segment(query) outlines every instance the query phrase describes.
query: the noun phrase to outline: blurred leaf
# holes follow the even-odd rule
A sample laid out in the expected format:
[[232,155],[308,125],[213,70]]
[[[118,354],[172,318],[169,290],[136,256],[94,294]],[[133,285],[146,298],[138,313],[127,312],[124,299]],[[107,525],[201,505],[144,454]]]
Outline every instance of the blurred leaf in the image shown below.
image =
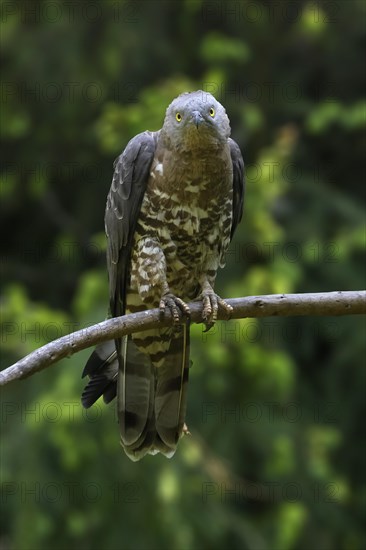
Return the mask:
[[242,40],[229,37],[216,32],[211,33],[206,35],[203,40],[201,46],[201,55],[204,61],[214,64],[226,63],[232,61],[242,63],[247,62],[250,56],[250,52],[247,45]]

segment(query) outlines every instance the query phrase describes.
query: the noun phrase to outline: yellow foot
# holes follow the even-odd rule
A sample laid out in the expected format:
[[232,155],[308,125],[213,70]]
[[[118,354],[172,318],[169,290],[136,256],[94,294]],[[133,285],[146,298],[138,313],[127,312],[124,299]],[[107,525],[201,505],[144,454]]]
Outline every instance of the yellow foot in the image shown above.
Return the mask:
[[175,324],[181,323],[180,318],[181,314],[190,317],[190,310],[187,304],[181,299],[170,293],[163,295],[159,305],[160,313],[163,317],[167,308],[169,310],[173,318]]
[[208,331],[214,325],[217,320],[218,310],[220,306],[226,313],[229,319],[234,309],[226,302],[216,294],[212,291],[203,291],[201,295],[203,306],[202,317]]

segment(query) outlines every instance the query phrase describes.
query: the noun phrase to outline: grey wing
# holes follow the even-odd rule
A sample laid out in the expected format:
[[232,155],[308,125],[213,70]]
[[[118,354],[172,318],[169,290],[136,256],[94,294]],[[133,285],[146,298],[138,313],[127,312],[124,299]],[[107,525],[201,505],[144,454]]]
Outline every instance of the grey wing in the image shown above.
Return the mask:
[[231,232],[231,239],[232,239],[237,226],[241,220],[243,211],[245,187],[244,168],[244,161],[239,147],[235,141],[229,138],[229,143],[233,169],[233,212]]
[[[123,152],[114,162],[115,169],[110,190],[108,195],[105,216],[105,226],[107,237],[107,264],[109,280],[110,306],[110,314],[115,317],[125,313],[125,301],[128,282],[131,251],[135,229],[138,218],[148,179],[149,172],[154,156],[159,132],[145,132],[139,134],[130,141]],[[84,407],[88,408],[103,394],[106,404],[115,397],[118,366],[116,343],[112,341],[99,344],[89,359],[84,369],[82,376],[88,375],[90,380],[82,395],[82,403]]]
[[139,213],[146,188],[149,172],[154,156],[159,132],[144,132],[131,139],[122,154],[117,158],[114,164],[115,170],[110,190],[108,195],[105,216],[105,229],[107,237],[107,264],[109,280],[110,312],[113,317],[125,314],[125,301],[129,272],[129,266],[134,234]]

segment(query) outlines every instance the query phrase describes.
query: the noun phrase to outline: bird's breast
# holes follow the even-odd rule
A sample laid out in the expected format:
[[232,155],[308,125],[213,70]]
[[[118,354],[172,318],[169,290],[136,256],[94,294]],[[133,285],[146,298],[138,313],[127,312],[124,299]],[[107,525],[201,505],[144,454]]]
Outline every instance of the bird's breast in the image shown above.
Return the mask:
[[219,242],[225,220],[232,213],[232,164],[229,150],[224,150],[216,155],[187,156],[181,155],[176,158],[170,151],[166,152],[162,155],[157,155],[152,164],[142,210],[148,219],[152,220],[158,238],[164,248],[170,249],[170,242],[174,243],[176,256],[186,265],[202,264],[204,259]]
[[[215,154],[211,152],[205,155],[198,154],[184,155],[177,155],[167,150],[164,155],[156,156],[153,161],[150,171],[150,176],[147,188],[148,193],[159,195],[161,208],[169,207],[171,200],[180,205],[189,205],[197,208],[197,212],[200,216],[206,209],[207,205],[213,201],[220,202],[224,201],[227,195],[231,191],[233,174],[230,153],[228,147]],[[152,195],[153,206],[158,207]]]

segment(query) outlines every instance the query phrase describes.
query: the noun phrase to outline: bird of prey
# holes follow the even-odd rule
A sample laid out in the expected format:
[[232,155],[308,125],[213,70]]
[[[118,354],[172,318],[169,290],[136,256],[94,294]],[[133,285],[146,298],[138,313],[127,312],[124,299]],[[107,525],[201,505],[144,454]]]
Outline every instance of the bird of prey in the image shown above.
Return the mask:
[[105,222],[111,317],[159,307],[162,315],[169,309],[174,319],[173,326],[138,332],[98,346],[86,364],[83,374],[91,378],[82,395],[83,407],[90,407],[102,394],[107,404],[117,395],[117,408],[122,447],[130,459],[137,461],[146,454],[162,453],[169,458],[174,454],[180,437],[188,431],[185,422],[189,360],[189,308],[185,302],[198,299],[203,301],[203,320],[209,328],[216,320],[219,306],[230,312],[231,308],[213,291],[217,270],[224,265],[224,256],[242,215],[244,192],[244,163],[239,147],[230,137],[230,123],[224,107],[209,93],[202,91],[182,93],[168,106],[162,128],[155,132],[145,131],[132,138],[114,164],[114,174],[106,205]]

